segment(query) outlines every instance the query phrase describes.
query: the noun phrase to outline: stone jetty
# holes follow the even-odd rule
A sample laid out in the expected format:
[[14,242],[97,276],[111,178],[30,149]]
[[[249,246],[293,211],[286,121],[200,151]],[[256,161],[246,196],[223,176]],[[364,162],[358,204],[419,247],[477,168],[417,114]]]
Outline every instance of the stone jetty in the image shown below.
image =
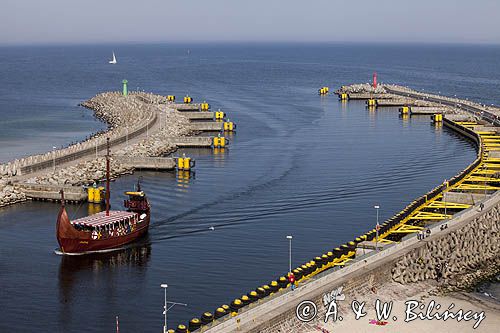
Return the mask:
[[[24,187],[15,185],[22,183],[46,185],[66,185],[79,186],[91,184],[95,181],[105,179],[105,164],[106,138],[110,139],[112,155],[155,157],[162,156],[174,152],[177,148],[176,142],[198,133],[188,118],[167,103],[165,97],[149,93],[135,92],[125,96],[118,92],[104,92],[80,104],[92,110],[96,118],[106,123],[108,127],[106,131],[95,133],[86,140],[72,144],[66,147],[45,153],[15,160],[4,164],[0,164],[0,207],[26,200],[26,195],[23,191]],[[133,166],[122,164],[112,158],[112,164],[111,176],[115,178],[121,175],[133,172]]]

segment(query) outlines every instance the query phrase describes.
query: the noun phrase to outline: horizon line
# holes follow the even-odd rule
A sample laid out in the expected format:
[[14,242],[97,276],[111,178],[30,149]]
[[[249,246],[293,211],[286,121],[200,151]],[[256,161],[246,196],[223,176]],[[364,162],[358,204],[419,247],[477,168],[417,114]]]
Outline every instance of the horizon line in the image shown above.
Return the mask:
[[88,41],[74,42],[66,41],[18,42],[0,42],[0,47],[15,47],[38,46],[69,46],[102,45],[160,45],[171,44],[175,45],[198,44],[250,44],[301,44],[305,45],[310,44],[321,44],[325,45],[330,44],[335,44],[339,45],[346,44],[354,45],[358,44],[371,45],[377,44],[382,45],[422,45],[437,46],[441,45],[454,46],[500,46],[500,42],[496,42],[466,41],[462,42],[454,41],[368,41],[351,41],[339,40],[333,41],[287,40],[192,40],[188,41],[184,40],[155,40],[148,41],[131,40],[127,41]]

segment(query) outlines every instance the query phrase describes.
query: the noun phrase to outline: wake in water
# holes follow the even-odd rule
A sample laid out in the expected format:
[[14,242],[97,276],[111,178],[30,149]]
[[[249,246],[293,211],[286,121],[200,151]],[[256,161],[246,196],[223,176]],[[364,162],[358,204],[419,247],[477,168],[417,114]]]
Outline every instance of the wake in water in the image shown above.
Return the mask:
[[125,247],[121,247],[110,249],[101,250],[95,251],[89,251],[77,253],[69,253],[63,252],[59,249],[55,249],[54,252],[56,255],[65,256],[79,256],[91,254],[108,253],[123,250],[131,247],[129,246],[123,246]]

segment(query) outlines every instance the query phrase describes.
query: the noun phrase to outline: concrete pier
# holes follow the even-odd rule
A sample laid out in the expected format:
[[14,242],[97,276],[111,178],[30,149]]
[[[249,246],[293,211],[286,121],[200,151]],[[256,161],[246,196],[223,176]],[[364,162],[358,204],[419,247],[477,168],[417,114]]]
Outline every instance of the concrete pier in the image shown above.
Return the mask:
[[410,106],[409,110],[410,114],[417,115],[431,115],[439,113],[444,114],[448,112],[447,108],[441,107],[430,106],[424,107],[420,106]]
[[410,99],[403,99],[399,98],[401,99],[380,99],[376,100],[376,106],[379,107],[384,107],[393,106],[397,107],[408,106],[415,107],[422,106],[426,106],[430,104],[423,101],[422,101]]
[[175,144],[178,147],[186,148],[187,147],[211,147],[213,143],[213,137],[198,136],[196,137],[172,137],[168,139]]
[[191,130],[196,131],[222,131],[223,129],[223,123],[221,122],[191,122],[189,126]]
[[377,99],[388,99],[393,98],[389,95],[380,93],[349,93],[348,95],[348,99],[351,100],[358,100]]
[[176,159],[168,157],[159,157],[121,156],[113,156],[113,159],[119,163],[136,169],[145,170],[171,170],[175,169],[176,165]]
[[201,103],[192,103],[188,104],[184,103],[173,103],[168,105],[169,107],[181,112],[188,111],[201,111]]
[[182,114],[184,116],[191,120],[213,120],[215,117],[215,112],[204,111],[202,112],[195,112],[183,111]]
[[60,201],[61,197],[60,190],[64,190],[65,199],[69,202],[79,202],[83,201],[87,199],[87,194],[83,188],[84,187],[72,186],[65,186],[57,185],[41,184],[23,183],[19,183],[15,185],[24,193],[25,193],[26,197],[33,200],[52,201]]

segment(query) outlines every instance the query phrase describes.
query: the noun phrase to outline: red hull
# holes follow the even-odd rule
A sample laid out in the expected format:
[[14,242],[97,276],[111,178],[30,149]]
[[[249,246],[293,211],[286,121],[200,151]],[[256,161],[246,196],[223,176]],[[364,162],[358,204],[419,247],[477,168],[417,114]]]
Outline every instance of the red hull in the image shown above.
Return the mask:
[[148,232],[150,221],[150,215],[149,211],[140,226],[135,230],[127,235],[115,236],[103,239],[92,239],[90,232],[79,231],[73,227],[67,214],[65,207],[62,205],[57,222],[57,239],[60,246],[60,250],[64,253],[76,254],[90,252],[109,250],[119,248],[138,239],[143,236]]

